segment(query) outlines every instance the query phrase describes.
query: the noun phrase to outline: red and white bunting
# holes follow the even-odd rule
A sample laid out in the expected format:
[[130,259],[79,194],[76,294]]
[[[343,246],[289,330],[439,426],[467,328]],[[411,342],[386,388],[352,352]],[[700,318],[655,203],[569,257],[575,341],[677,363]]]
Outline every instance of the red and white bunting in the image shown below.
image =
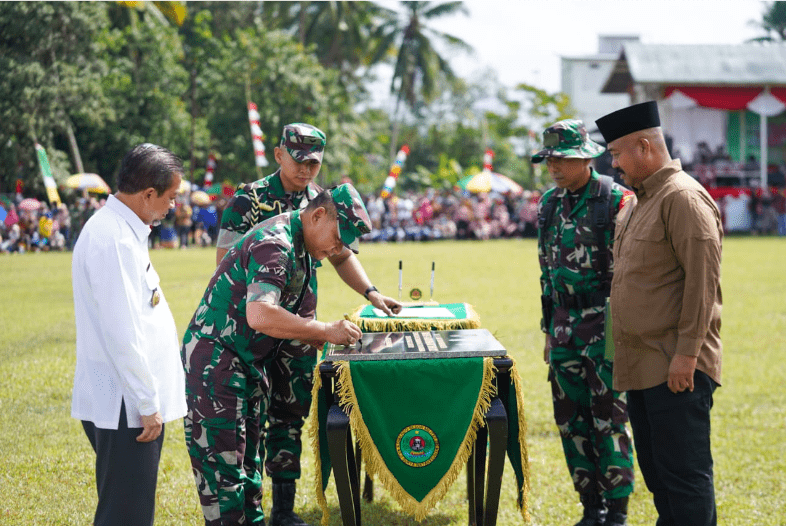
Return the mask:
[[494,155],[493,151],[490,149],[486,149],[485,153],[483,157],[483,171],[492,171],[492,163]]
[[259,123],[260,116],[258,112],[256,104],[252,102],[248,102],[248,112],[251,130],[253,144],[255,156],[256,166],[261,167],[265,167],[269,164],[265,156],[265,148],[263,142],[263,134]]
[[206,166],[206,171],[204,181],[204,185],[207,186],[212,184],[214,177],[214,173],[216,165],[216,157],[213,153],[209,154]]

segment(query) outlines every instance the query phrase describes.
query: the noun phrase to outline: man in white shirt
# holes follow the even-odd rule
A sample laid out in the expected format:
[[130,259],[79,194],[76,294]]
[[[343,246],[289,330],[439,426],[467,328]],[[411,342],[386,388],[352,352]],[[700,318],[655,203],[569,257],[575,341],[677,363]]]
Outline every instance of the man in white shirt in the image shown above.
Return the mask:
[[81,231],[73,252],[72,275],[75,308],[77,360],[72,401],[72,417],[79,419],[96,454],[96,476],[98,499],[94,525],[152,525],[154,520],[155,491],[165,423],[186,415],[184,378],[179,353],[179,340],[173,317],[159,284],[159,279],[148,255],[148,237],[153,221],[162,219],[173,206],[183,173],[182,163],[173,153],[159,146],[144,143],[128,152],[122,162],[118,180],[118,192],[109,197],[105,206],[92,216]]

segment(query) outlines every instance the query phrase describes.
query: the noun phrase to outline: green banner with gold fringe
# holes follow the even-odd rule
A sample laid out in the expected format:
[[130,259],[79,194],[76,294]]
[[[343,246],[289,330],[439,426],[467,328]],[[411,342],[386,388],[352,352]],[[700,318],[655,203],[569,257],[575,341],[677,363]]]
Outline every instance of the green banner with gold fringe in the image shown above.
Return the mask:
[[[478,358],[430,360],[336,362],[339,367],[337,401],[349,415],[352,432],[360,444],[367,471],[378,477],[381,483],[406,512],[421,521],[433,506],[443,497],[466,464],[473,448],[478,428],[484,425],[484,416],[495,393],[493,382],[495,371],[492,358]],[[518,485],[518,506],[524,518],[528,520],[529,465],[525,438],[526,432],[518,375],[514,366],[508,391],[509,435],[508,452]],[[328,410],[318,374],[316,372],[310,432],[317,462],[317,499],[323,511],[323,524],[327,524],[328,510],[324,494],[331,468],[324,428]]]

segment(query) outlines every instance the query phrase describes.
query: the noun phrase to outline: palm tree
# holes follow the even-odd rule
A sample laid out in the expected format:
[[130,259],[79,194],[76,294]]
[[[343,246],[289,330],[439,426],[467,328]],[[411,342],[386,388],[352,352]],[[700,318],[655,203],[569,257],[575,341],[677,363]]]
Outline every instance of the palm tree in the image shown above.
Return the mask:
[[261,2],[261,12],[265,26],[272,29],[280,29],[291,32],[303,46],[313,45],[314,52],[323,66],[339,70],[341,81],[362,88],[362,84],[356,73],[361,66],[371,67],[371,50],[376,47],[371,41],[372,36],[383,17],[383,9],[373,2],[349,1],[331,1],[269,2]]
[[395,65],[390,87],[391,94],[396,95],[396,103],[393,116],[394,126],[391,142],[391,159],[396,152],[400,118],[401,102],[405,102],[411,111],[417,112],[419,105],[431,102],[441,92],[438,88],[440,77],[452,82],[456,77],[448,62],[435,48],[434,43],[438,42],[450,49],[472,52],[471,46],[458,37],[429,28],[426,21],[457,13],[469,14],[461,1],[454,1],[439,3],[427,1],[403,1],[404,11],[403,17],[390,10],[385,10],[390,23],[379,26],[376,35],[379,40],[379,46],[372,60],[372,64],[395,49]]
[[752,42],[765,42],[786,41],[786,2],[776,1],[775,2],[765,3],[765,11],[763,12],[761,21],[750,21],[750,24],[759,27],[764,31],[765,35],[749,40]]

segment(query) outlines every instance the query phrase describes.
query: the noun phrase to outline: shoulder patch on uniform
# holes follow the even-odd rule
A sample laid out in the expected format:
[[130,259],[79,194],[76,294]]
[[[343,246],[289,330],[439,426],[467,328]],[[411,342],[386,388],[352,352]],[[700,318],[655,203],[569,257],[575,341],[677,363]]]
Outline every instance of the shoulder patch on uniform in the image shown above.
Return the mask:
[[623,209],[623,208],[630,199],[634,197],[634,193],[633,192],[629,190],[625,190],[620,201],[619,208],[618,206],[618,211]]

